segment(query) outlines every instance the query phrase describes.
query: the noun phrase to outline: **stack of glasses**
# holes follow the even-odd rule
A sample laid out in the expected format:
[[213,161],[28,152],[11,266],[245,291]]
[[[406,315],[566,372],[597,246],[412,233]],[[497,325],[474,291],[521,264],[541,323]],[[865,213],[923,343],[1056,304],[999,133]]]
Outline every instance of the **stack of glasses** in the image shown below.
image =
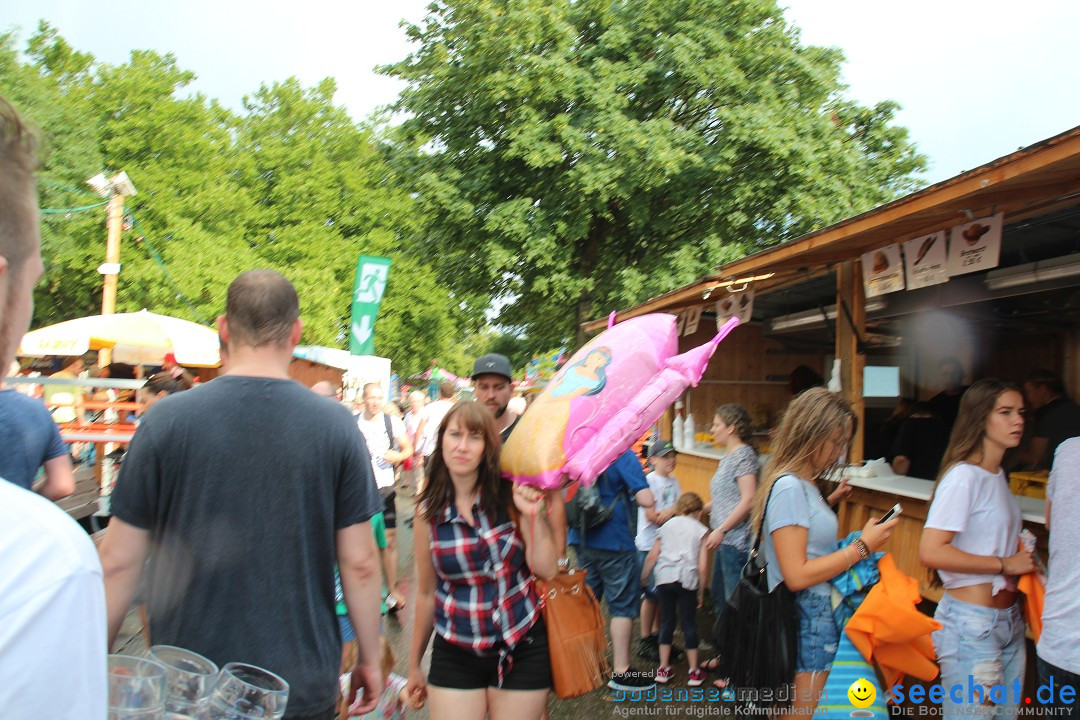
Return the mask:
[[240,663],[230,663],[219,671],[213,662],[193,652],[172,646],[158,645],[151,648],[146,659],[116,655],[109,655],[109,720],[220,720],[279,719],[284,716],[288,695],[288,684],[275,674],[257,667]]

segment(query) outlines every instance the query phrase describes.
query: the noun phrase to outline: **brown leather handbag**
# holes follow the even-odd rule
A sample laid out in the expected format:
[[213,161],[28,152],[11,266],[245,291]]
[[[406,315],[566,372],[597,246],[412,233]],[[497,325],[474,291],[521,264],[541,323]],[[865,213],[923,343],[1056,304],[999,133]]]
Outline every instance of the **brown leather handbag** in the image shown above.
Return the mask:
[[611,668],[606,656],[607,640],[600,605],[593,592],[586,582],[586,571],[582,569],[561,570],[551,581],[536,580],[542,599],[542,611],[547,630],[554,692],[561,700],[581,696],[604,685],[610,677]]

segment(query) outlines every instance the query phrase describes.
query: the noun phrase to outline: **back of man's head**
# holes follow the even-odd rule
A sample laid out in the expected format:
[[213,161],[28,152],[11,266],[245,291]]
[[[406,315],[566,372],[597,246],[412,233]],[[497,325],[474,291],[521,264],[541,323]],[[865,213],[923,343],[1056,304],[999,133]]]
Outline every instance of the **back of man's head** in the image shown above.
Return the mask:
[[36,205],[35,181],[33,175],[37,162],[38,134],[23,121],[13,106],[4,98],[0,97],[0,183],[0,255],[6,259],[8,272],[17,274],[33,249],[37,230],[38,212]]
[[453,398],[457,390],[455,384],[451,381],[442,381],[439,386],[439,393],[440,399],[449,399]]
[[231,343],[254,348],[269,346],[287,346],[293,326],[299,317],[298,296],[292,284],[280,274],[271,270],[252,270],[241,274],[232,283],[227,291],[226,315]]
[[1028,374],[1024,382],[1038,387],[1045,388],[1052,396],[1066,396],[1066,391],[1063,382],[1054,371],[1046,369],[1037,369]]

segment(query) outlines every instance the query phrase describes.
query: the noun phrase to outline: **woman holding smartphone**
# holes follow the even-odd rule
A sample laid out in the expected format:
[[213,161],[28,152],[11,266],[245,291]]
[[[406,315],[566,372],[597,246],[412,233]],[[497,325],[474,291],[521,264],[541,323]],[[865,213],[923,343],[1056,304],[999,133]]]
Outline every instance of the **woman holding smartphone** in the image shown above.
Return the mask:
[[784,716],[791,718],[807,718],[818,704],[838,648],[839,630],[833,617],[830,580],[884,546],[899,518],[880,523],[878,518],[870,519],[855,542],[837,551],[838,521],[820,490],[819,481],[828,475],[845,453],[854,432],[855,415],[844,400],[823,388],[812,388],[793,399],[783,414],[772,443],[772,455],[756,497],[752,525],[757,533],[763,534],[761,547],[767,562],[768,583],[770,592],[782,583],[795,594],[797,645],[794,706]]
[[959,704],[947,692],[942,704],[946,715],[964,712],[963,707],[971,707],[967,689],[969,681],[982,688],[981,702],[987,712],[1014,712],[1017,706],[1012,692],[991,696],[992,685],[1004,685],[1011,689],[1015,680],[1022,682],[1026,659],[1024,623],[1016,591],[1016,577],[1035,570],[1032,554],[1017,549],[1022,514],[1001,465],[1005,452],[1021,443],[1024,426],[1024,401],[1018,386],[995,379],[984,379],[972,385],[963,395],[935,489],[919,547],[920,561],[936,573],[946,592],[934,615],[943,627],[932,636],[944,687],[960,684],[966,689]]

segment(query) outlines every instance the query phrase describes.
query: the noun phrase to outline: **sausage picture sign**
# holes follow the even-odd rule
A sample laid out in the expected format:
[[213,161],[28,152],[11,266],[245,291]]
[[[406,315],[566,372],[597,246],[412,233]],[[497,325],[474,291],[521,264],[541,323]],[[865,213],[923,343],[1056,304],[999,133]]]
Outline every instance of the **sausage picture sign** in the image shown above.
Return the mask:
[[916,289],[946,282],[950,279],[947,266],[946,234],[943,230],[931,234],[922,236],[906,241],[903,246],[906,265],[906,280],[908,289]]

